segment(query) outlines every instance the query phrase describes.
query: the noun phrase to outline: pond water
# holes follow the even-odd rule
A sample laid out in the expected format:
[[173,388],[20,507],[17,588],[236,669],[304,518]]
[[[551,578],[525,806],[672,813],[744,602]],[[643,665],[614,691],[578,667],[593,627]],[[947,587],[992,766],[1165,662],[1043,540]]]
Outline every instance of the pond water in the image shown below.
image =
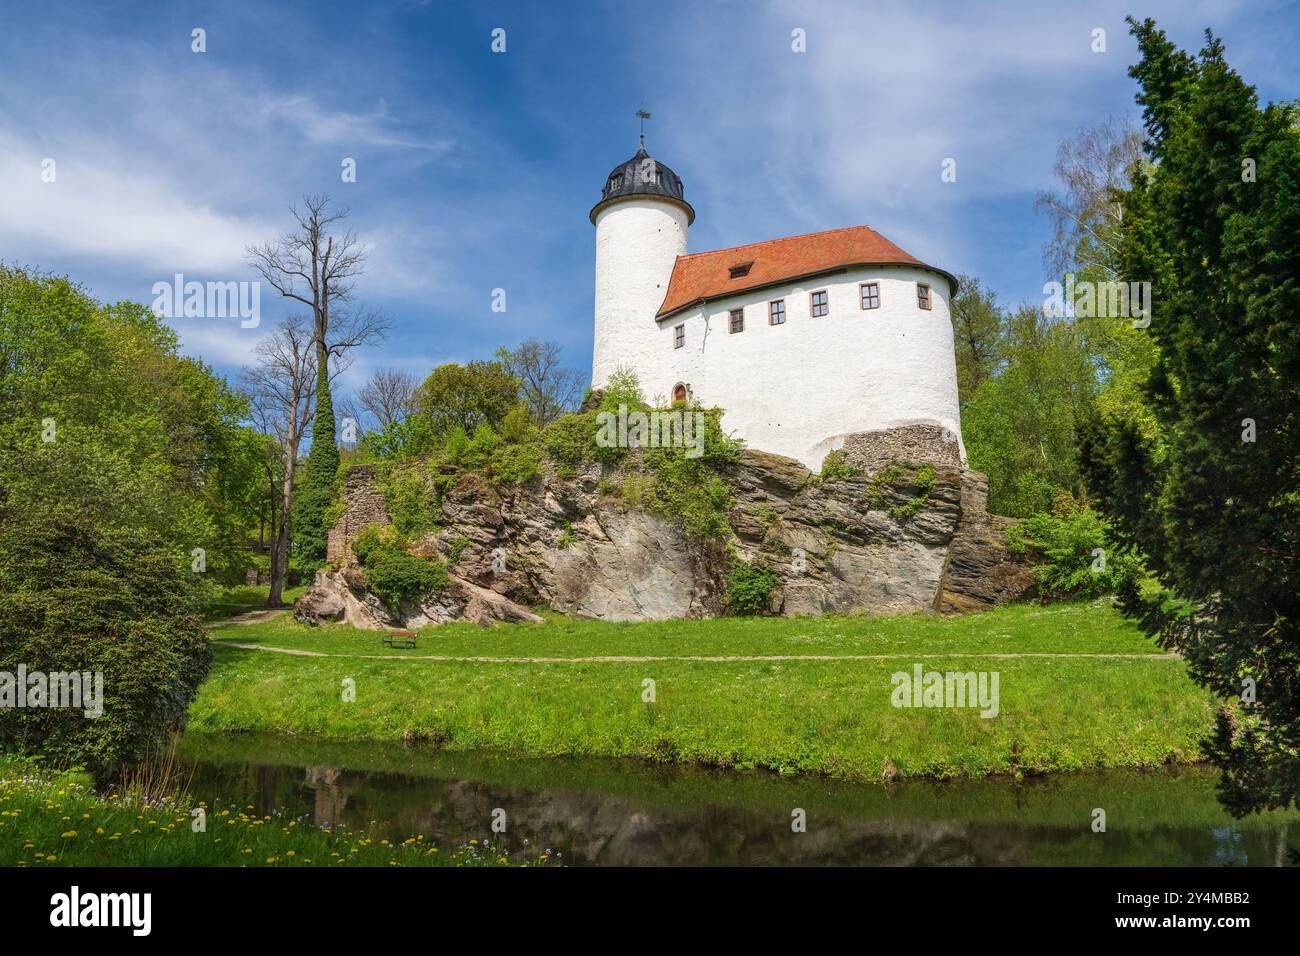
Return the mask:
[[[1272,814],[1235,821],[1218,806],[1214,793],[1215,773],[1203,767],[1163,771],[1111,771],[1041,778],[866,784],[590,758],[530,758],[481,753],[441,752],[397,744],[343,743],[265,735],[187,735],[180,752],[192,796],[210,804],[252,805],[259,814],[281,809],[320,825],[342,825],[396,841],[421,833],[434,846],[459,846],[473,839],[497,843],[522,857],[548,849],[569,865],[1286,865],[1288,843],[1300,843],[1300,814]],[[505,811],[505,833],[492,832],[493,811]],[[1105,832],[1093,832],[1097,809],[1105,811]],[[806,821],[806,832],[793,831],[799,810]]]

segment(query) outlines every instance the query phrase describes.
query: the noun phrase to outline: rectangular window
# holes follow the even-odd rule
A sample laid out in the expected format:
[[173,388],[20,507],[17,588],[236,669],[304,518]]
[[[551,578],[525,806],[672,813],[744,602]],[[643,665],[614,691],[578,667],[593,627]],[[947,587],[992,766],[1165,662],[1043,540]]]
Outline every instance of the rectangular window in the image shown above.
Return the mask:
[[878,283],[874,282],[860,284],[861,306],[863,310],[879,308],[880,302]]
[[674,348],[682,348],[685,344],[685,324],[674,326]]
[[924,310],[931,310],[930,286],[918,283],[917,286],[917,299],[918,307]]
[[810,312],[812,317],[825,317],[828,313],[828,294],[826,290],[820,290],[810,293]]
[[769,325],[776,325],[784,324],[786,320],[786,308],[783,298],[769,302]]
[[744,330],[744,316],[743,309],[735,309],[729,311],[730,333],[735,334]]

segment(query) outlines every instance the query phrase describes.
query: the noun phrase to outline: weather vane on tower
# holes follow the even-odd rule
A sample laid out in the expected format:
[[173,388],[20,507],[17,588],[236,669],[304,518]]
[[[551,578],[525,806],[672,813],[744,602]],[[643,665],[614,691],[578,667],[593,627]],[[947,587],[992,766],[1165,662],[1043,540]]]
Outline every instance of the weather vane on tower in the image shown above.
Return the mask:
[[644,149],[644,122],[652,118],[652,114],[645,110],[643,103],[635,115],[640,118],[640,145]]

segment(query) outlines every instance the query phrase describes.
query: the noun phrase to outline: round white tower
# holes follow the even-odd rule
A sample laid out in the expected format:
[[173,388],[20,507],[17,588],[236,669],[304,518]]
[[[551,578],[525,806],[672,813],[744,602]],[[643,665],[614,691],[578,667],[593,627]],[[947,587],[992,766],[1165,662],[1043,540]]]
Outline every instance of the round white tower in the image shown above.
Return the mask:
[[634,369],[647,393],[659,382],[658,368],[667,362],[655,316],[664,299],[676,258],[687,253],[687,232],[695,212],[685,200],[681,179],[669,168],[651,158],[642,145],[634,156],[611,171],[603,187],[601,201],[591,210],[590,219],[596,228],[594,334],[592,388],[602,387],[618,367]]

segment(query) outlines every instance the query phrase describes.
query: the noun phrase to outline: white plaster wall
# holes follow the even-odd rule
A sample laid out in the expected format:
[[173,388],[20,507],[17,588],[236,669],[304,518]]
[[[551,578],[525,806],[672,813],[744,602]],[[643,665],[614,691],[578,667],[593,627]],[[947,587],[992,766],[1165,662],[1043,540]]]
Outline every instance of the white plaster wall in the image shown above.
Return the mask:
[[[725,409],[724,428],[744,438],[750,447],[796,458],[816,471],[829,451],[840,447],[846,434],[935,421],[961,437],[949,282],[942,276],[927,270],[901,267],[872,267],[711,302],[703,309],[660,320],[653,352],[667,356],[666,364],[649,357],[636,364],[646,396],[669,395],[676,381],[688,383],[694,399]],[[862,311],[859,302],[859,282],[876,281],[880,286],[881,308]],[[828,289],[829,315],[810,318],[809,292]],[[770,327],[766,303],[778,297],[786,300],[786,324]],[[728,311],[740,307],[745,309],[745,331],[729,334]],[[930,285],[932,310],[921,310],[916,304],[916,282]],[[673,349],[673,327],[686,324],[686,346]]]
[[596,224],[595,332],[593,355],[592,387],[601,387],[618,366],[634,367],[648,397],[656,393],[651,383],[660,380],[670,358],[661,353],[662,334],[654,318],[664,299],[676,257],[687,252],[688,214],[676,204],[648,199],[621,200],[597,213]]

